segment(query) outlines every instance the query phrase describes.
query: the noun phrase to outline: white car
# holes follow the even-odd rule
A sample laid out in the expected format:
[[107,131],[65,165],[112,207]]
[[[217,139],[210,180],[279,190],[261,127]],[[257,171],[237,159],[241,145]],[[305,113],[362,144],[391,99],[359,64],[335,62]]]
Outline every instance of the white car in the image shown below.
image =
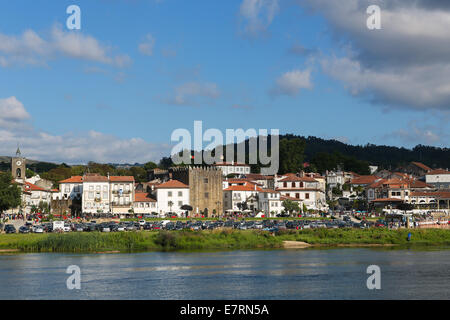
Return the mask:
[[66,225],[63,227],[63,231],[66,232],[70,232],[71,231],[71,227]]
[[44,233],[44,229],[42,227],[38,226],[33,226],[32,231],[34,233]]
[[145,220],[140,220],[139,223],[140,226],[144,226],[146,222]]

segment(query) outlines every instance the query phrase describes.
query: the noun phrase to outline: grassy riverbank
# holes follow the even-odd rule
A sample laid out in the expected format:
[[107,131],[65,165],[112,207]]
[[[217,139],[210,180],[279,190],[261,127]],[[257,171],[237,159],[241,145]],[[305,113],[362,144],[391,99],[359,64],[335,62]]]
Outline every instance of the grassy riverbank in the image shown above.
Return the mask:
[[[0,234],[0,252],[10,250],[17,250],[21,252],[106,252],[110,251],[131,252],[143,251],[198,250],[262,249],[283,248],[283,241],[303,241],[315,246],[366,245],[450,246],[450,230],[432,229],[415,230],[357,229],[316,229],[298,231],[290,230],[279,232],[274,236],[268,232],[253,230],[174,231],[165,231],[102,233],[32,234]],[[412,233],[412,240],[408,243],[407,238],[408,231]]]

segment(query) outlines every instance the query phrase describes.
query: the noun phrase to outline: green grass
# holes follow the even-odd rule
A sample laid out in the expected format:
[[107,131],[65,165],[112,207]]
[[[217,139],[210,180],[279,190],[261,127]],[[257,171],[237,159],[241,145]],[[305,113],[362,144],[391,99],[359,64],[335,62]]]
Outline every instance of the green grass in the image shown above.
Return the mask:
[[[162,221],[166,220],[175,221],[226,221],[226,218],[219,218],[212,217],[208,218],[145,218],[141,219],[137,218],[131,218],[121,219],[121,221],[138,221],[142,220],[149,221]],[[239,221],[243,219],[247,221],[251,221],[274,220],[334,220],[327,217],[311,217],[307,218],[303,217],[285,217],[263,218],[249,218],[242,218],[236,219]]]
[[[450,245],[450,230],[438,229],[421,229],[413,230],[409,229],[391,230],[383,228],[371,228],[369,229],[308,229],[297,232],[291,231],[280,232],[278,236],[286,240],[304,241],[313,244],[333,245],[346,244],[374,244],[413,245]],[[408,233],[411,233],[411,241],[407,240]]]
[[[112,251],[129,252],[152,251],[168,251],[254,249],[261,249],[282,248],[284,240],[295,241],[303,241],[315,245],[332,246],[346,244],[362,245],[367,244],[388,244],[404,246],[450,246],[450,230],[436,229],[408,230],[392,230],[373,228],[375,229],[332,229],[286,230],[278,232],[275,236],[268,232],[255,230],[235,230],[227,229],[207,231],[152,231],[130,232],[102,233],[97,232],[87,233],[45,234],[0,234],[0,249],[17,249],[22,252],[97,252]],[[408,243],[407,238],[408,232],[412,232],[412,240]]]

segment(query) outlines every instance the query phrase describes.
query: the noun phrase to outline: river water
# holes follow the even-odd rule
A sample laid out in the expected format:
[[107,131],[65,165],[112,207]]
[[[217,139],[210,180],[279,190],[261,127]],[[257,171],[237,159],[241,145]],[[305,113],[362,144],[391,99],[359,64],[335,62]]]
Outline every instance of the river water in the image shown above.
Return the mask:
[[[450,250],[425,251],[351,248],[329,249],[277,250],[176,253],[151,252],[147,253],[117,254],[28,254],[0,255],[0,299],[284,299],[450,299]],[[368,290],[366,283],[369,276],[366,272],[369,265],[378,265],[381,270],[381,290]],[[78,265],[81,271],[81,289],[67,290],[66,279],[71,276],[65,272],[69,265]]]

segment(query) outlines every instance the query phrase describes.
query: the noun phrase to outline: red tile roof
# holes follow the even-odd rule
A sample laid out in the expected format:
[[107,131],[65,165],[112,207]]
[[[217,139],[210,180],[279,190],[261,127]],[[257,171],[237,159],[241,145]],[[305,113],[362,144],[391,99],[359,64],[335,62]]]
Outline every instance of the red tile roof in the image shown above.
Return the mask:
[[135,202],[156,202],[156,200],[150,197],[148,193],[144,192],[139,192],[135,193]]
[[133,182],[133,184],[135,180],[133,176],[110,176],[110,181],[113,182]]
[[450,199],[450,191],[443,191],[425,192],[417,192],[417,191],[411,193],[411,197],[434,197],[444,199]]
[[427,175],[436,175],[441,174],[439,175],[446,174],[450,174],[450,171],[449,171],[442,169],[434,169],[436,170],[432,170],[428,172],[427,171]]
[[351,180],[351,184],[362,185],[368,185],[374,183],[377,179],[381,179],[380,178],[374,175],[364,175],[355,178]]
[[27,182],[25,182],[25,186],[24,187],[26,191],[46,191],[46,190],[31,183]]
[[426,171],[428,171],[432,170],[431,168],[422,163],[418,162],[410,162],[414,165]]
[[98,174],[87,174],[83,176],[83,181],[86,182],[108,182],[108,178],[106,176],[102,176]]
[[157,186],[156,187],[157,189],[161,189],[165,188],[167,189],[171,188],[175,189],[180,188],[189,188],[189,186],[177,180],[170,180]]
[[295,175],[290,175],[278,181],[281,182],[298,182],[296,181],[303,182],[319,182],[313,178],[309,177],[299,177]]
[[83,177],[81,176],[72,176],[72,177],[61,181],[58,183],[82,183],[83,181]]
[[222,191],[256,191],[260,192],[263,190],[254,184],[246,182],[244,185],[232,185]]

